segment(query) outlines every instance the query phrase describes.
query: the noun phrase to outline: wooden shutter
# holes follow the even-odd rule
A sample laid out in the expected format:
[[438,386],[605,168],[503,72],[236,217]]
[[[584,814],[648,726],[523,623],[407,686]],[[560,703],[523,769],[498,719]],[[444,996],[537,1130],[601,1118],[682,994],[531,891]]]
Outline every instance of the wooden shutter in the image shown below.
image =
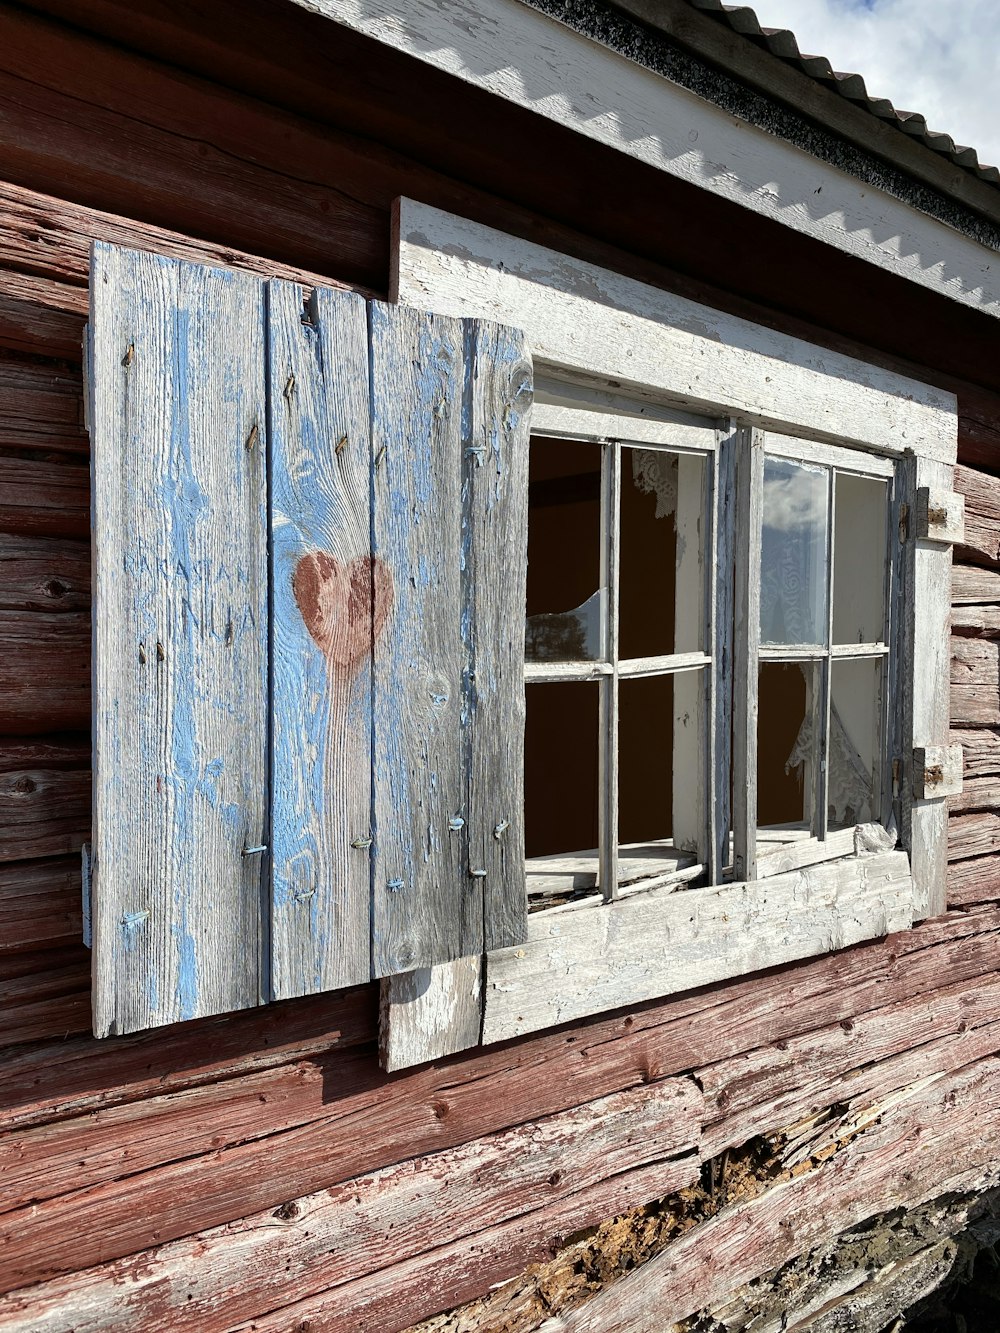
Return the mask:
[[267,816],[267,550],[263,285],[255,278],[97,244],[93,253],[89,334],[95,587],[94,648],[93,1006],[95,1034],[128,1031],[256,1004],[268,987],[261,907],[261,857],[244,851],[264,842]]
[[96,581],[94,912],[95,1032],[120,1032],[361,982],[521,941],[526,926],[523,863],[523,624],[530,371],[519,333],[487,322],[445,319],[320,288],[304,306],[300,287],[99,246],[94,253],[90,344]]

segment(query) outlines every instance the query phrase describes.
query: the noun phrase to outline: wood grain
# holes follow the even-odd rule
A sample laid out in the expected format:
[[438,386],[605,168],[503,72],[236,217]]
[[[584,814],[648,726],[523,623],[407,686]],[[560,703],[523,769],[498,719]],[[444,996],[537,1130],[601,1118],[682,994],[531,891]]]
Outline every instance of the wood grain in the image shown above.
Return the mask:
[[512,329],[470,321],[465,330],[468,425],[463,433],[461,594],[464,660],[463,721],[466,732],[466,855],[468,872],[480,878],[483,897],[483,948],[488,950],[521,943],[525,936],[527,907],[524,864],[524,684],[524,613],[527,558],[528,428],[532,396],[532,370],[521,335]]
[[302,288],[273,280],[268,287],[271,515],[272,641],[272,988],[279,999],[367,981],[370,975],[370,832],[372,793],[370,668],[373,636],[381,630],[392,600],[371,566],[371,443],[368,368],[368,320],[363,298],[318,288],[305,314]]
[[373,759],[375,773],[372,926],[373,973],[377,976],[409,971],[482,949],[482,885],[469,874],[463,830],[467,813],[463,755],[464,665],[461,612],[463,401],[465,381],[464,334],[460,323],[374,303],[370,308],[373,473],[372,556],[391,571],[394,588],[393,612],[374,649],[372,673]]
[[39,860],[30,865],[0,866],[0,953],[39,950],[61,946],[77,947],[81,937],[80,867],[78,855]]
[[29,612],[0,610],[0,734],[25,735],[88,729],[91,715],[91,620],[88,612]]
[[914,451],[954,464],[957,446],[957,405],[950,395],[739,319],[549,249],[404,198],[397,203],[399,240],[394,278],[396,298],[453,315],[474,315],[522,327],[537,366],[619,384],[644,385],[672,406],[726,416],[736,412],[761,427],[900,454],[903,437]]
[[0,454],[0,532],[34,537],[43,536],[89,538],[90,528],[89,500],[90,494],[89,470],[86,466],[58,461],[35,461]]
[[[229,1227],[161,1250],[156,1263],[147,1263],[144,1278],[123,1284],[100,1270],[62,1290],[59,1309],[47,1306],[52,1329],[71,1323],[90,1329],[202,1329],[223,1300],[227,1325],[258,1311],[350,1280],[386,1266],[388,1233],[396,1262],[518,1216],[530,1227],[532,1212],[610,1180],[626,1176],[619,1198],[628,1198],[627,1172],[657,1166],[661,1191],[695,1183],[700,1095],[691,1081],[675,1079],[617,1094],[451,1150],[432,1160],[422,1156],[315,1195],[288,1199],[283,1206],[246,1219],[238,1246]],[[45,1328],[46,1295],[36,1292],[31,1313],[36,1333]],[[17,1297],[0,1305],[0,1328],[16,1327]]]
[[909,860],[903,852],[887,852],[868,858],[853,857],[777,876],[765,882],[665,893],[650,892],[595,911],[541,913],[529,918],[527,941],[522,947],[495,952],[487,957],[483,1041],[487,1044],[606,1009],[611,1009],[790,961],[905,928],[913,921]]
[[255,278],[99,245],[94,250],[92,338],[96,642],[95,684],[94,933],[94,1030],[100,1036],[257,1004],[268,985],[261,971],[261,858],[242,853],[266,840],[266,517],[263,450],[246,448],[254,428],[265,434],[263,290]]
[[0,447],[41,450],[86,455],[88,446],[82,416],[83,390],[78,367],[56,362],[47,362],[0,353]]
[[0,532],[0,608],[15,610],[90,610],[90,551],[88,543],[23,536],[11,536]]

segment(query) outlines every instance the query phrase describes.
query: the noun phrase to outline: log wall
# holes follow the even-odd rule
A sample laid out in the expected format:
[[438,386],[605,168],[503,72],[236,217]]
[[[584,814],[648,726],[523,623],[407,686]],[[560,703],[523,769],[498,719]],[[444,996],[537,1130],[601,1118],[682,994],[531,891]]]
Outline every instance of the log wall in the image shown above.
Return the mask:
[[[490,197],[464,143],[417,153],[385,87],[381,119],[368,137],[287,73],[278,102],[252,97],[237,64],[212,83],[162,6],[131,6],[131,49],[14,6],[0,5],[0,571],[0,1289],[0,1330],[404,1329],[557,1252],[568,1235],[632,1206],[696,1186],[705,1165],[763,1135],[783,1145],[755,1200],[731,1203],[648,1266],[660,1313],[675,1319],[877,1211],[886,1197],[910,1207],[941,1194],[953,1177],[970,1190],[987,1182],[1000,1138],[1000,674],[1000,382],[958,380],[982,318],[968,315],[940,357],[914,361],[889,320],[809,293],[802,269],[775,278],[774,300],[761,301],[759,265],[744,265],[721,294],[685,236],[718,227],[718,216],[689,217],[676,242],[618,235],[611,217],[570,230],[553,205],[530,212],[524,200],[544,187],[504,178]],[[903,935],[390,1077],[377,1069],[374,990],[365,988],[99,1044],[90,1037],[89,956],[80,942],[79,849],[89,825],[89,489],[79,345],[87,308],[87,246],[96,237],[262,272],[385,292],[390,200],[406,192],[959,390],[963,425],[957,485],[966,497],[969,530],[955,570],[953,725],[966,753],[966,789],[951,813],[949,913]],[[174,64],[138,54],[154,39],[169,47]],[[253,4],[253,23],[277,22],[277,7]],[[111,3],[89,7],[112,28],[119,10]],[[922,294],[920,328],[942,313]],[[593,1328],[616,1328],[594,1300]]]

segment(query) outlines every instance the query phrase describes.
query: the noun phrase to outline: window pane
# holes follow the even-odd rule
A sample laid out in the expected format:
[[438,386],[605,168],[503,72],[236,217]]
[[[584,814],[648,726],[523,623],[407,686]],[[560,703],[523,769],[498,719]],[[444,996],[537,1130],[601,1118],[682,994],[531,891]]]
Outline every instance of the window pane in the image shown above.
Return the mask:
[[696,864],[706,832],[704,770],[707,737],[703,725],[704,671],[620,680],[619,689],[619,886],[684,870]]
[[886,532],[888,493],[885,481],[838,472],[836,479],[835,510],[833,620],[833,643],[874,643],[883,640],[886,554]]
[[595,682],[535,683],[526,685],[525,770],[525,829],[527,857],[533,857],[597,849],[598,833],[599,685]]
[[879,820],[881,816],[881,779],[882,757],[881,730],[881,687],[883,664],[881,660],[861,659],[835,659],[832,663],[831,690],[829,798],[829,820],[831,827],[849,827],[859,823]]
[[766,458],[763,471],[763,514],[760,588],[760,641],[765,644],[826,644],[828,631],[828,582],[827,559],[829,515],[827,470],[775,458]]
[[603,656],[602,601],[600,590],[601,538],[601,446],[588,443],[533,439],[530,445],[526,651],[526,660],[536,662],[598,659]]
[[780,826],[794,830],[810,830],[813,824],[814,796],[821,729],[819,725],[821,672],[819,663],[768,663],[760,665],[757,751],[758,828]]
[[703,456],[679,455],[660,450],[624,448],[622,452],[619,608],[619,656],[625,659],[701,650],[704,642],[704,521],[707,466]]
[[619,843],[647,842],[669,838],[672,833],[672,765],[674,726],[674,677],[666,675],[622,680],[619,684]]

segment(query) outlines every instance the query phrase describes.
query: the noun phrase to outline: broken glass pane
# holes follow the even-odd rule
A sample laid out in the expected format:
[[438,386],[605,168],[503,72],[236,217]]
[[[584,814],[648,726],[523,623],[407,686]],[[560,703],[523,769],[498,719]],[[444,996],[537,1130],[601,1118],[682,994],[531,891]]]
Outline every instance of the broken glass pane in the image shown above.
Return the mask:
[[828,534],[829,520],[828,471],[779,458],[765,458],[763,478],[763,511],[760,592],[760,642],[770,645],[826,644],[828,635]]
[[529,456],[529,490],[526,660],[532,662],[595,660],[604,656],[603,596],[600,587],[602,524],[601,501],[601,447],[596,444],[533,438]]

